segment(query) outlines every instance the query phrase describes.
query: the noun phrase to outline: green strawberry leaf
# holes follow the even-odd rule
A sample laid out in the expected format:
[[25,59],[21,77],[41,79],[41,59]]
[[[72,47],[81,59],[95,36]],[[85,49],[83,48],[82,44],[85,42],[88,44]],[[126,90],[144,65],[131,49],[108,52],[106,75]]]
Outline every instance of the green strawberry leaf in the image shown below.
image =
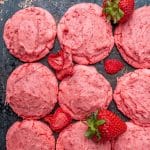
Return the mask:
[[99,141],[101,139],[101,135],[99,131],[98,132],[98,128],[96,134],[96,135]]
[[89,128],[88,129],[85,133],[85,136],[88,138],[92,138],[94,135],[96,133]]
[[96,122],[96,126],[99,126],[104,124],[105,123],[107,122],[104,120],[99,120],[97,121]]
[[97,136],[98,139],[102,138],[101,137],[100,133],[98,129],[99,126],[104,124],[105,122],[105,120],[101,119],[103,120],[99,120],[97,119],[98,111],[94,113],[92,113],[92,114],[87,120],[88,129],[85,134],[86,137],[88,138],[92,138],[94,135]]
[[119,0],[115,0],[111,1],[112,0],[107,0],[106,5],[103,10],[103,11],[106,15],[106,16],[109,21],[112,20],[114,24],[118,22],[124,15],[124,13],[119,7]]

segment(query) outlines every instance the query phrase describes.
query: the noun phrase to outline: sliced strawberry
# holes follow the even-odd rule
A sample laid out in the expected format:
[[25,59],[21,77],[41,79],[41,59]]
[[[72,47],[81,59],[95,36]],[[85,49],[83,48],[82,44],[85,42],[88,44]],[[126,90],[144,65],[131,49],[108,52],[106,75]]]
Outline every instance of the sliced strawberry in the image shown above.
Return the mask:
[[73,72],[73,66],[69,67],[65,69],[59,70],[61,71],[56,71],[56,75],[57,79],[61,80],[65,78],[65,77],[72,76]]
[[68,125],[71,123],[72,119],[70,115],[66,113],[60,108],[58,108],[53,115],[49,115],[44,118],[44,121],[48,123],[49,123],[50,126],[53,131],[59,132],[63,129]]
[[48,58],[48,62],[52,68],[54,68],[56,70],[61,70],[63,67],[63,52],[61,51],[57,52],[59,53],[54,54],[50,54]]
[[63,69],[65,69],[69,67],[73,66],[72,54],[70,49],[61,50],[64,52],[62,52],[63,54],[63,63],[64,61],[63,65]]
[[51,54],[48,59],[49,64],[56,70],[56,75],[59,80],[61,80],[66,77],[69,76],[71,76],[73,73],[73,67],[74,65],[72,59],[72,54],[70,50],[68,49],[63,50],[65,49],[61,50],[56,54]]

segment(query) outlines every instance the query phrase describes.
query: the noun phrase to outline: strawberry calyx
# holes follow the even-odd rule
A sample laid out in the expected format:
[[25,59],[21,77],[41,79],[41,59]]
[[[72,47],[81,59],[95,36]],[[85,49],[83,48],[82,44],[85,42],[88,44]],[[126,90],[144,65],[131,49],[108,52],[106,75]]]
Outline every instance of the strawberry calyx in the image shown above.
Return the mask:
[[119,8],[119,4],[120,0],[106,0],[105,4],[104,5],[103,13],[106,14],[107,19],[110,21],[112,20],[114,24],[115,24],[120,21],[123,16],[124,16],[124,12]]
[[87,120],[88,129],[87,130],[85,134],[86,137],[90,139],[96,136],[96,137],[99,141],[101,138],[101,134],[98,129],[98,127],[104,124],[105,124],[105,120],[103,119],[99,120],[101,119],[97,119],[98,111],[94,113],[92,113],[92,114]]

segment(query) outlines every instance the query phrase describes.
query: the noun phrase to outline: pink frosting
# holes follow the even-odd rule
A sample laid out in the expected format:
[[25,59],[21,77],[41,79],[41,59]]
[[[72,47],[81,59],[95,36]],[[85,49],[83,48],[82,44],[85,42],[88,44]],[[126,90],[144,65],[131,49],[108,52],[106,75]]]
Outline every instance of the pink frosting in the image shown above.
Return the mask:
[[57,140],[56,149],[57,150],[111,150],[111,144],[110,142],[102,143],[95,143],[91,140],[86,138],[84,135],[88,127],[87,126],[87,125],[82,122],[76,122],[76,123],[71,125],[67,128],[61,132]]
[[121,24],[116,28],[115,33],[115,43],[116,43],[119,50],[124,59],[131,65],[136,68],[150,68],[150,41],[149,43],[150,37],[150,6],[144,6],[135,10],[132,16],[129,20],[129,21],[124,24]]
[[127,122],[127,131],[118,137],[118,139],[114,142],[113,146],[113,150],[149,150],[150,148],[150,127],[141,127],[129,122]]
[[80,120],[80,119],[84,119],[88,116],[93,112],[100,108],[105,109],[107,108],[109,104],[112,99],[112,89],[108,81],[100,74],[99,74],[95,68],[91,66],[77,65],[75,65],[73,71],[73,75],[70,77],[63,79],[61,83],[60,82],[58,98],[60,106],[75,119]]
[[29,7],[18,11],[9,19],[7,21],[4,28],[4,33],[3,37],[5,41],[6,45],[9,50],[11,54],[23,61],[26,62],[32,62],[40,59],[44,57],[49,51],[53,46],[54,41],[56,34],[56,24],[54,19],[51,14],[47,11],[41,8],[37,7]]
[[8,79],[7,83],[6,94],[6,101],[18,115],[24,118],[30,118],[35,119],[40,118],[51,112],[54,107],[56,102],[57,102],[58,84],[55,75],[45,66],[39,63],[27,63],[20,66],[12,72],[12,73]]
[[93,64],[105,58],[110,52],[114,44],[114,41],[112,33],[112,29],[110,23],[107,23],[106,19],[102,14],[102,8],[95,4],[89,3],[80,3],[82,4],[77,4],[70,8],[68,10],[62,18],[59,23],[57,32],[58,36],[62,49],[69,48],[72,50],[73,58],[74,61],[79,64]]
[[25,120],[22,122],[18,122],[18,121],[13,124],[8,131],[6,137],[6,144],[7,150],[55,150],[55,140],[52,134],[52,132],[50,128],[45,124],[39,121],[29,121]]
[[144,126],[150,126],[150,84],[150,70],[148,69],[138,69],[138,70],[126,74],[120,78],[118,79],[117,86],[114,92],[114,98],[117,105],[120,110],[127,116],[132,119],[132,121],[139,125]]

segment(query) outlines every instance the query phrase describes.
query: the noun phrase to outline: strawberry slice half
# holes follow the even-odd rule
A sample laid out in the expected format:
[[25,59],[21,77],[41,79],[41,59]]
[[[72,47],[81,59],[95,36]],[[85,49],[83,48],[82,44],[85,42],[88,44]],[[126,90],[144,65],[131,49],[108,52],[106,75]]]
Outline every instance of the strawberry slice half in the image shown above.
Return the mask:
[[68,49],[63,50],[65,49],[61,50],[58,53],[54,54],[50,54],[48,58],[48,62],[52,68],[53,67],[56,71],[56,75],[59,80],[61,80],[66,77],[69,76],[71,76],[73,73],[73,66],[74,66],[72,58],[72,54],[70,50]]

